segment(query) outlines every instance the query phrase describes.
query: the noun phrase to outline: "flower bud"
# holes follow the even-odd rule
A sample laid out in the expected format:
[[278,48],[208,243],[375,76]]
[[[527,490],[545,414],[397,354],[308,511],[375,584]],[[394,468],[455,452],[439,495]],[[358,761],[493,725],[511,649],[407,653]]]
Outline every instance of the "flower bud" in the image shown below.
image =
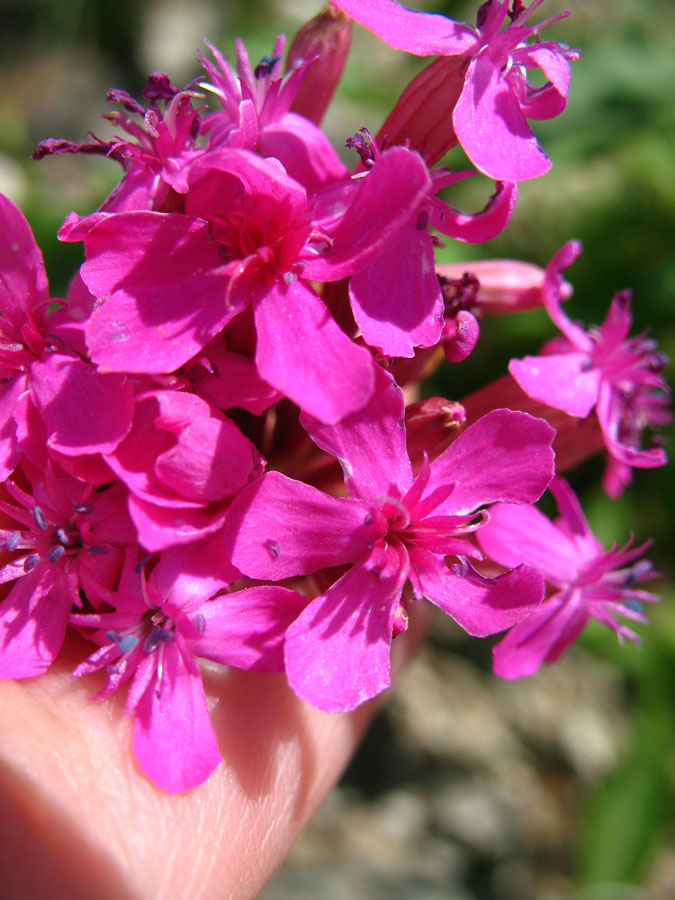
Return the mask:
[[456,402],[450,401],[442,397],[433,397],[409,404],[405,410],[405,418],[408,450],[415,472],[421,467],[425,452],[431,461],[441,455],[457,435],[466,418],[463,406]]
[[452,112],[463,87],[464,77],[462,66],[466,58],[462,56],[439,57],[415,77],[404,91],[375,138],[380,149],[408,142],[410,149],[419,152],[429,167],[435,163],[458,142],[452,124]]
[[478,341],[479,333],[479,326],[476,318],[469,310],[460,310],[455,317],[445,317],[441,338],[441,343],[446,359],[452,363],[461,362],[469,356]]
[[289,49],[287,59],[287,71],[295,67],[300,60],[317,59],[291,104],[291,111],[302,115],[317,124],[321,122],[342,74],[350,48],[351,36],[351,22],[341,11],[328,4],[321,12],[302,27],[295,37]]
[[[483,313],[501,314],[532,309],[543,305],[542,288],[545,273],[543,268],[530,263],[506,259],[494,259],[442,265],[437,267],[437,274],[451,280],[459,279],[468,271],[478,279],[480,285],[477,293],[476,304]],[[561,287],[561,297],[564,301],[572,295],[572,287],[566,280]]]

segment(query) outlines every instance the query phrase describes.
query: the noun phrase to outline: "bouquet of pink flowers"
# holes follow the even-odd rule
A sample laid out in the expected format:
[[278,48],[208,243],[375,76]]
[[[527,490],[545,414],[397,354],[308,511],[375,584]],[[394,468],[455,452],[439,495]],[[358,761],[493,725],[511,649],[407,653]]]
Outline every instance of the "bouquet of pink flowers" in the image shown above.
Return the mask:
[[[254,68],[239,40],[234,71],[215,46],[199,56],[204,76],[181,90],[164,73],[151,73],[140,101],[117,89],[107,95],[119,108],[105,116],[119,132],[112,140],[43,140],[35,154],[96,153],[118,161],[124,176],[98,210],[86,216],[68,214],[58,238],[83,244],[85,259],[63,299],[50,296],[41,253],[20,210],[0,196],[1,493],[0,677],[19,679],[42,675],[58,656],[69,628],[92,643],[73,676],[106,671],[101,701],[126,684],[134,752],[144,772],[165,791],[180,792],[203,782],[221,761],[204,694],[198,659],[249,670],[285,672],[294,693],[328,713],[350,710],[390,686],[390,643],[406,629],[411,606],[430,601],[476,638],[505,633],[494,649],[494,671],[503,678],[521,677],[558,658],[593,618],[636,643],[639,638],[621,619],[644,622],[643,603],[658,599],[641,584],[655,576],[641,546],[603,548],[562,474],[594,453],[607,452],[604,489],[611,498],[621,495],[635,467],[663,466],[667,458],[656,437],[647,447],[642,434],[670,420],[663,357],[648,336],[631,337],[630,295],[617,293],[601,326],[587,330],[563,312],[572,288],[563,276],[582,248],[572,240],[543,269],[525,262],[489,259],[464,265],[435,266],[435,248],[442,238],[481,244],[506,228],[517,200],[518,182],[544,175],[551,165],[527,121],[554,118],[565,109],[574,49],[540,37],[541,30],[563,16],[532,24],[541,0],[489,0],[479,7],[475,26],[404,8],[392,0],[335,0],[297,33],[284,59],[284,38]],[[395,49],[433,59],[409,84],[377,133],[364,128],[345,140],[353,155],[348,169],[320,127],[349,52],[351,18]],[[419,385],[439,364],[461,364],[478,343],[480,317],[542,307],[561,333],[536,355],[511,360],[508,374],[466,398],[420,398]],[[460,212],[438,194],[471,175],[493,180],[492,198],[479,212]],[[458,172],[438,163],[459,144],[474,168]],[[550,487],[561,516],[552,522],[534,504]]]

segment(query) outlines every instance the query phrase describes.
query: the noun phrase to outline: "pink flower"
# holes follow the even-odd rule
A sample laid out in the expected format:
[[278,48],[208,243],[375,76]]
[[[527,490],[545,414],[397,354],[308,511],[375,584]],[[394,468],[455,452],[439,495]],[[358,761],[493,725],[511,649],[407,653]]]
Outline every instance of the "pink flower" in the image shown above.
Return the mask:
[[495,561],[509,567],[527,562],[539,569],[554,592],[539,609],[514,627],[494,649],[494,671],[503,678],[516,678],[532,674],[545,662],[555,662],[583,630],[590,619],[595,619],[614,631],[621,642],[626,638],[639,643],[638,635],[615,619],[617,615],[640,622],[648,621],[641,610],[643,603],[658,600],[657,596],[636,587],[638,583],[656,577],[647,561],[637,561],[650,543],[631,549],[631,541],[621,550],[616,545],[606,552],[591,531],[576,497],[565,480],[556,477],[550,487],[562,516],[553,523],[534,507],[497,504],[490,509],[490,520],[477,536],[482,549]]
[[132,428],[128,436],[105,460],[115,474],[129,488],[129,512],[138,532],[140,543],[148,550],[155,552],[177,544],[191,542],[222,527],[228,502],[251,479],[260,474],[264,461],[255,447],[230,420],[200,397],[182,391],[150,390],[137,395]]
[[[482,172],[499,181],[515,182],[543,175],[552,166],[528,127],[527,119],[548,119],[559,115],[566,105],[570,75],[568,60],[578,58],[579,53],[557,42],[526,42],[533,37],[538,38],[538,30],[562,16],[551,18],[536,28],[523,24],[543,0],[535,0],[527,8],[518,0],[509,8],[510,0],[490,0],[479,7],[475,29],[442,16],[410,10],[391,0],[334,0],[335,5],[394,48],[418,55],[464,58],[465,62],[446,73],[458,84],[449,91],[440,89],[436,78],[431,78],[413,95],[407,92],[402,99],[406,105],[400,115],[412,122],[415,118],[408,107],[423,103],[425,122],[435,120],[432,110],[435,98],[440,112],[446,110],[449,98],[454,104],[451,127],[471,162]],[[543,87],[535,87],[526,80],[528,69],[540,69],[547,80]],[[400,137],[395,111],[388,120],[389,131]],[[444,142],[442,135],[435,135],[434,141],[443,143],[446,150],[453,142]],[[504,31],[499,33],[508,12],[511,22]],[[439,157],[431,151],[431,158]]]
[[[107,213],[130,210],[171,209],[176,206],[175,196],[187,190],[186,176],[190,162],[206,151],[194,144],[199,132],[199,111],[192,106],[192,99],[201,96],[187,90],[182,91],[172,84],[167,74],[156,72],[149,76],[142,96],[150,103],[146,108],[124,91],[113,89],[108,92],[108,101],[122,104],[126,112],[116,111],[102,116],[113,125],[119,127],[133,139],[118,136],[106,142],[92,135],[92,142],[76,144],[63,139],[48,139],[41,141],[33,156],[34,160],[60,153],[89,153],[105,155],[118,161],[124,169],[124,177],[95,213],[83,218],[72,212],[66,218],[59,232],[60,240],[80,241],[84,233]],[[141,124],[129,116],[140,116]]]
[[71,607],[81,607],[80,588],[85,592],[94,587],[115,585],[122,559],[121,547],[135,542],[135,534],[127,515],[124,490],[117,485],[99,493],[93,487],[64,474],[49,462],[43,474],[33,476],[31,494],[13,480],[4,481],[7,500],[0,500],[0,507],[8,524],[0,531],[4,549],[13,555],[0,570],[0,584],[15,583],[0,605],[0,678],[31,677],[45,672],[61,649]]
[[292,68],[284,78],[281,74],[281,62],[285,40],[282,34],[277,39],[271,56],[266,57],[253,69],[242,41],[236,38],[237,76],[230,70],[226,60],[215,47],[209,45],[216,65],[200,53],[200,60],[210,80],[199,82],[200,87],[215,94],[224,109],[208,114],[202,119],[202,131],[209,134],[209,148],[214,151],[228,147],[254,151],[265,157],[274,157],[280,161],[287,173],[309,191],[345,177],[347,172],[329,140],[311,120],[292,111],[292,106],[302,88],[314,81],[312,74],[319,60],[313,56],[290,60]]
[[105,668],[109,679],[97,698],[103,700],[131,679],[126,712],[134,716],[133,749],[144,772],[162,789],[178,793],[202,783],[219,763],[221,757],[208,713],[197,656],[223,664],[261,671],[281,671],[283,663],[282,646],[284,631],[306,604],[306,598],[282,587],[256,587],[210,599],[212,594],[226,587],[233,570],[225,564],[212,538],[203,547],[192,545],[186,553],[181,547],[159,561],[147,580],[133,550],[127,553],[118,591],[99,590],[97,596],[115,609],[111,612],[72,615],[71,623],[81,629],[95,629],[91,638],[101,647],[73,672],[77,677]]
[[644,428],[662,425],[671,419],[667,407],[670,391],[662,376],[665,360],[657,351],[655,342],[643,336],[628,338],[632,320],[630,312],[630,293],[623,291],[614,296],[604,324],[588,333],[568,318],[561,308],[560,288],[563,270],[572,264],[581,251],[581,244],[571,240],[558,251],[547,267],[543,292],[544,304],[551,318],[563,335],[544,348],[545,355],[510,361],[509,370],[520,386],[531,398],[582,419],[595,410],[610,458],[603,484],[607,493],[613,497],[619,496],[631,478],[631,467],[649,468],[664,465],[667,460],[664,450],[658,447],[640,449],[641,435]]
[[[130,212],[107,217],[85,235],[86,262],[80,270],[85,284],[97,298],[106,298],[89,320],[85,334],[93,360],[104,370],[166,374],[185,364],[245,309],[252,307],[257,335],[255,359],[260,378],[317,417],[330,422],[365,403],[372,389],[372,360],[340,330],[308,280],[316,276],[307,263],[327,239],[315,231],[306,191],[274,160],[264,159],[246,150],[226,150],[210,154],[191,169],[190,188],[185,199],[186,215],[149,212]],[[335,280],[352,273],[361,256],[376,251],[366,238],[384,228],[389,208],[382,204],[380,209],[371,210],[368,235],[356,234],[328,264]],[[404,206],[408,194],[396,201]]]
[[[471,172],[452,173],[442,168],[430,171],[419,154],[404,147],[393,147],[381,153],[366,129],[347,142],[357,149],[367,169],[348,181],[333,185],[317,195],[315,216],[319,227],[330,237],[331,243],[317,259],[306,264],[305,275],[331,281],[336,257],[351,243],[364,215],[388,204],[393,213],[352,276],[349,286],[351,308],[364,340],[390,357],[413,357],[415,347],[432,347],[441,339],[443,303],[441,291],[434,269],[434,239],[431,228],[458,240],[474,243],[489,240],[501,232],[509,221],[517,199],[517,185],[500,183],[484,209],[476,214],[465,214],[451,207],[435,195],[442,189],[469,176]],[[413,184],[418,189],[405,208],[398,201]]]
[[0,228],[3,236],[0,244],[0,478],[7,478],[19,462],[20,456],[16,433],[17,427],[14,415],[19,397],[26,392],[30,365],[42,356],[45,347],[52,342],[44,336],[43,322],[50,300],[46,273],[41,253],[35,242],[29,226],[20,210],[4,196],[0,194]]
[[102,374],[68,347],[72,331],[67,311],[48,312],[49,304],[64,303],[50,298],[42,255],[20,210],[0,194],[0,228],[3,238],[0,248],[0,471],[0,477],[8,477],[24,453],[40,466],[46,464],[46,451],[71,457],[112,451],[129,431],[133,401],[132,387],[122,375]]
[[481,527],[487,515],[480,508],[499,500],[528,503],[538,498],[553,474],[552,429],[542,421],[506,410],[496,410],[465,431],[414,480],[405,442],[402,393],[388,374],[378,368],[374,397],[367,407],[330,427],[304,416],[304,424],[317,445],[341,462],[350,498],[334,497],[273,471],[246,488],[233,503],[225,528],[225,545],[235,566],[250,577],[272,580],[313,573],[323,568],[350,565],[344,575],[312,602],[287,631],[285,648],[286,670],[291,685],[300,696],[326,711],[348,710],[389,686],[389,652],[392,636],[406,627],[404,587],[408,582],[413,600],[426,597],[454,618],[470,634],[484,636],[507,628],[540,603],[543,585],[529,565],[492,579],[480,576],[468,560],[481,555],[466,536]]

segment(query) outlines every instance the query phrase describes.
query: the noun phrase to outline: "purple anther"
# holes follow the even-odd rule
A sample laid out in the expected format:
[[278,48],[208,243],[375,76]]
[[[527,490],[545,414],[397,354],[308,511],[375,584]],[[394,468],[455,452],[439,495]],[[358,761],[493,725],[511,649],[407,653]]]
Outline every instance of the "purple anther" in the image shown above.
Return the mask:
[[273,559],[277,559],[280,556],[281,550],[279,543],[275,540],[271,539],[266,539],[265,546],[270,555]]
[[47,553],[47,557],[50,563],[57,563],[61,559],[65,553],[65,549],[63,545],[57,544],[52,546]]
[[74,538],[71,533],[69,533],[67,529],[61,527],[56,530],[56,535],[61,544],[67,546],[73,543]]
[[48,525],[41,507],[36,505],[32,511],[33,519],[37,527],[43,531],[47,531]]
[[21,540],[22,536],[20,532],[16,531],[7,536],[5,540],[5,546],[8,551],[12,551],[16,549]]
[[279,56],[271,57],[268,55],[264,55],[254,70],[254,74],[257,79],[271,75],[274,68],[281,59]]
[[119,641],[117,641],[120,652],[124,654],[129,652],[137,646],[139,640],[137,636],[132,634],[127,634],[120,637]]
[[26,558],[23,565],[24,572],[28,573],[33,570],[40,561],[40,557],[38,553],[33,553]]

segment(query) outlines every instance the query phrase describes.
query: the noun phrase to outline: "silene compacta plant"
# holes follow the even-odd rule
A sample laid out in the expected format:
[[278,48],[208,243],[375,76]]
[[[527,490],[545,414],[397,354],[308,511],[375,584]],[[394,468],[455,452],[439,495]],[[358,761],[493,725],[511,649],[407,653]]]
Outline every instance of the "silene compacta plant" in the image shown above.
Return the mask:
[[[434,249],[442,241],[485,242],[506,228],[517,200],[518,182],[545,175],[551,164],[529,124],[564,112],[575,49],[544,36],[563,15],[537,22],[543,0],[489,0],[478,7],[474,25],[407,9],[392,0],[333,0],[284,47],[284,37],[255,65],[238,39],[232,64],[210,43],[198,57],[205,74],[181,90],[164,73],[151,73],[140,101],[121,90],[110,90],[112,140],[44,140],[34,154],[96,153],[121,165],[122,179],[96,212],[67,215],[58,238],[83,244],[84,260],[64,299],[51,296],[40,251],[20,210],[0,197],[0,491],[1,528],[0,677],[33,678],[47,671],[73,629],[92,644],[72,675],[106,674],[99,702],[124,686],[137,763],[160,788],[177,793],[203,782],[221,760],[200,677],[199,658],[249,670],[284,672],[297,695],[328,713],[350,710],[388,687],[390,644],[406,629],[411,606],[431,601],[473,637],[501,636],[494,649],[494,672],[505,679],[526,676],[559,657],[592,618],[637,643],[628,621],[646,622],[643,605],[658,598],[641,585],[655,576],[641,546],[602,547],[563,473],[592,454],[606,452],[605,492],[618,498],[634,469],[667,462],[657,439],[643,436],[670,419],[662,356],[649,336],[631,336],[630,295],[617,294],[599,328],[572,322],[563,309],[572,288],[564,276],[582,247],[570,240],[543,270],[526,262],[492,259],[437,268]],[[376,131],[364,127],[346,138],[349,168],[319,128],[349,54],[351,19],[400,51],[430,58]],[[512,359],[505,376],[468,397],[418,399],[420,380],[440,365],[460,365],[479,341],[479,318],[539,306],[561,332],[535,356]],[[470,175],[492,180],[491,199],[478,213],[452,207],[452,185]],[[438,163],[460,144],[472,167],[459,172]],[[534,505],[549,488],[561,514],[552,522]]]

